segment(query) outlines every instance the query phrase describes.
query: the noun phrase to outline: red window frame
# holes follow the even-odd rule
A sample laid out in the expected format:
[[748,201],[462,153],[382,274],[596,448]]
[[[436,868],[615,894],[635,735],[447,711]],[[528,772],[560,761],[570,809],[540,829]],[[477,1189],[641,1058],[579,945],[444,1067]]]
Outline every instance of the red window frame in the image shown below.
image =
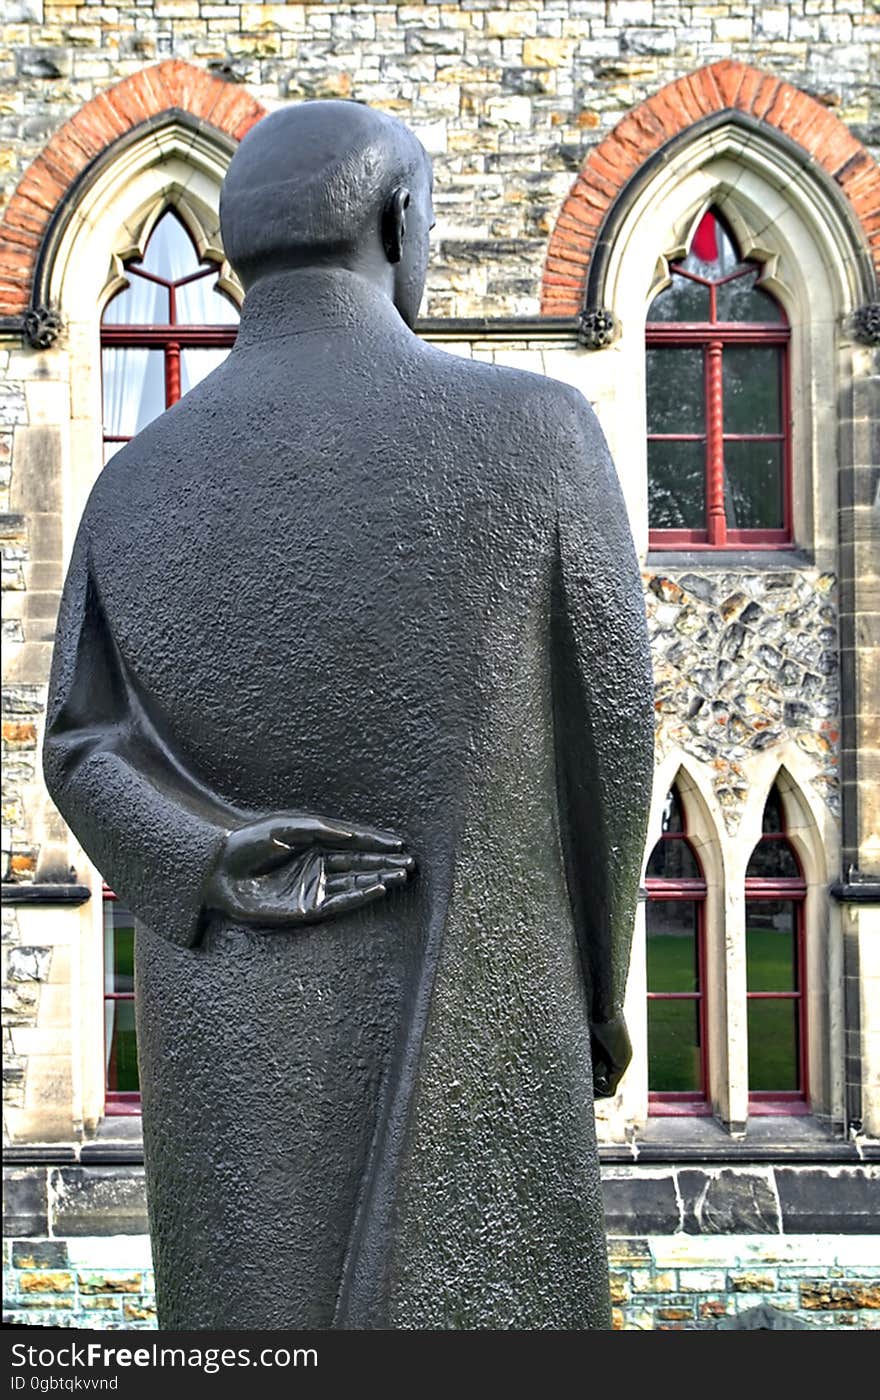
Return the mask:
[[[166,324],[107,324],[102,317],[100,336],[101,349],[118,347],[129,348],[161,349],[164,353],[165,385],[165,406],[166,410],[181,399],[181,351],[190,348],[232,348],[239,330],[237,325],[201,325],[181,324],[176,321],[175,289],[218,273],[219,265],[207,261],[194,272],[174,281],[144,270],[133,257],[130,261],[140,278],[164,287],[168,292],[170,321]],[[123,444],[131,440],[131,436],[103,433],[103,443]],[[182,220],[178,220],[191,242],[197,260],[202,261],[190,232]],[[164,209],[156,224],[170,211]],[[114,303],[112,297],[104,311]]]
[[[141,1091],[121,1091],[108,1089],[107,1077],[106,1028],[105,1031],[105,1051],[103,1062],[105,1069],[105,1113],[109,1116],[133,1116],[141,1113]],[[102,1001],[103,1006],[109,1001],[135,1002],[135,992],[107,992],[105,979]],[[117,896],[105,882],[103,888],[102,912],[106,918],[107,906],[117,902]],[[103,1026],[106,1027],[106,1013],[103,1018]]]
[[789,903],[793,906],[797,989],[790,992],[746,992],[747,1002],[754,1000],[795,1000],[798,1004],[796,1056],[799,1086],[796,1090],[749,1090],[749,1116],[807,1115],[811,1112],[808,1067],[807,977],[805,935],[805,905],[807,889],[798,857],[787,833],[783,832],[762,833],[761,842],[776,840],[787,843],[800,872],[798,877],[767,878],[747,877],[745,881],[746,923],[748,927],[748,904],[750,900],[777,900]]
[[[698,1020],[700,1043],[700,1088],[696,1091],[648,1091],[649,1116],[708,1116],[712,1111],[709,1095],[709,1068],[707,1038],[705,920],[705,908],[707,888],[705,878],[675,879],[647,877],[644,882],[649,904],[653,901],[678,901],[694,903],[696,925],[697,987],[694,992],[647,992],[647,1000],[692,1000],[698,1003]],[[686,814],[680,791],[678,799],[683,821],[683,831],[660,833],[659,841],[670,840],[683,841],[687,846],[699,870],[700,862],[686,831]]]
[[[655,549],[721,550],[726,548],[775,549],[792,544],[792,502],[791,394],[789,364],[790,326],[780,305],[781,322],[717,322],[717,288],[744,275],[739,269],[714,282],[682,269],[679,263],[672,263],[669,270],[709,288],[709,322],[646,322],[646,348],[670,346],[703,348],[705,421],[697,433],[648,434],[648,441],[688,441],[705,443],[706,501],[706,523],[703,529],[649,529],[649,547]],[[724,442],[755,441],[781,442],[783,525],[780,529],[729,529],[724,504]],[[779,352],[781,433],[724,433],[722,360],[725,347],[736,345],[778,346]],[[719,223],[724,221],[712,210]]]

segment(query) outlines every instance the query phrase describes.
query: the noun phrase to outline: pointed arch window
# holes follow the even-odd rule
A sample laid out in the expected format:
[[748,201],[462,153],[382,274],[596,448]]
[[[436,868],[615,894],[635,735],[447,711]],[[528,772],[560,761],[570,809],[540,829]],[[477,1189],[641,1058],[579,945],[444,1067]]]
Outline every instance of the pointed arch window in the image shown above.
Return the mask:
[[687,834],[685,810],[678,787],[673,785],[666,798],[661,833],[648,862],[645,882],[648,895],[646,910],[648,1025],[649,1104],[651,1114],[709,1113],[707,1089],[708,1079],[705,995],[705,916],[706,884],[697,854]]
[[762,834],[749,860],[746,877],[746,947],[748,1026],[749,1103],[751,1114],[808,1112],[804,914],[806,886],[798,858],[786,831],[785,811],[778,785],[774,785],[767,799],[762,822]]
[[103,315],[101,329],[105,462],[126,442],[179,399],[225,359],[235,340],[239,317],[238,308],[220,285],[218,263],[201,258],[191,235],[176,212],[169,208],[162,213],[152,230],[143,255],[129,260],[125,266],[126,284],[109,300]]
[[788,353],[790,329],[781,306],[762,285],[762,265],[741,257],[732,233],[719,212],[712,207],[701,217],[692,235],[687,256],[669,264],[670,282],[652,301],[646,324],[649,524],[651,545],[656,548],[778,547],[792,540],[790,405]]

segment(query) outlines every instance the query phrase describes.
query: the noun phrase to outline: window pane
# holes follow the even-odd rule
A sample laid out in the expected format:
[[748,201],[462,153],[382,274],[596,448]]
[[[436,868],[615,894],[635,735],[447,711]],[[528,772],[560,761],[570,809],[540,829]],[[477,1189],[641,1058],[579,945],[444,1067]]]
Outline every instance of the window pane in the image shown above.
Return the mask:
[[664,835],[668,834],[683,833],[686,829],[683,810],[680,795],[676,785],[667,792],[662,819],[662,831]]
[[777,433],[781,431],[780,380],[780,357],[777,347],[746,345],[728,346],[723,349],[722,368],[724,411],[724,429],[725,433],[748,434]]
[[800,1088],[798,1061],[798,1035],[799,1003],[792,1000],[751,1000],[748,1004],[748,1035],[749,1087],[751,1091],[795,1091]]
[[238,325],[240,313],[227,296],[216,289],[217,278],[211,274],[175,288],[175,320],[177,324],[200,325]]
[[197,270],[201,263],[194,245],[179,219],[169,210],[157,222],[150,237],[144,258],[139,265],[148,271],[169,281],[175,281]]
[[107,1063],[107,1090],[117,1092],[137,1092],[139,1087],[136,1050],[134,1001],[105,1002],[105,1024]]
[[797,879],[802,876],[790,843],[784,838],[768,838],[760,841],[753,851],[747,869],[747,877],[764,878],[792,878]]
[[701,875],[695,856],[686,840],[672,837],[666,837],[657,842],[649,860],[646,871],[646,877],[669,879],[699,879]]
[[130,912],[116,902],[109,902],[112,908],[113,934],[113,953],[112,962],[106,971],[105,975],[109,974],[110,984],[106,989],[118,993],[134,993],[134,920]]
[[680,265],[688,271],[714,282],[733,271],[740,262],[739,253],[716,212],[712,209],[702,217],[693,234],[688,254]]
[[720,285],[716,290],[716,319],[722,322],[780,322],[784,319],[779,305],[769,294],[757,288],[758,271],[754,271]]
[[783,833],[785,829],[784,812],[780,792],[775,783],[767,798],[762,819],[762,833]]
[[162,351],[137,348],[105,347],[102,351],[103,382],[104,430],[107,435],[133,436],[165,409],[165,386],[164,355]]
[[103,316],[104,324],[155,325],[169,323],[169,296],[166,288],[139,276],[132,269],[128,273],[130,286],[120,292],[108,303]]
[[650,306],[647,321],[672,322],[708,322],[710,313],[709,292],[708,288],[685,277],[673,273],[671,285],[659,293]]
[[127,444],[124,442],[104,442],[104,466],[108,463],[112,457]]
[[784,525],[784,503],[782,461],[782,444],[778,442],[746,441],[736,442],[724,441],[724,501],[728,528],[733,530],[752,529],[782,529]]
[[180,353],[181,375],[181,393],[185,394],[199,383],[225,360],[230,352],[230,346],[213,348],[185,349]]
[[646,907],[648,991],[653,992],[690,992],[699,990],[697,954],[697,905],[695,901],[666,900],[650,898]]
[[649,1090],[653,1092],[698,1092],[702,1089],[699,1037],[699,1002],[695,1000],[653,1000],[648,1003]]
[[799,991],[798,975],[795,904],[788,900],[762,900],[748,899],[746,906],[746,925],[747,987],[749,992]]
[[655,347],[646,350],[647,409],[648,433],[653,434],[671,434],[676,433],[703,434],[705,430],[705,400],[702,350],[698,347]]
[[705,529],[705,445],[701,442],[648,442],[648,461],[649,521],[651,529]]

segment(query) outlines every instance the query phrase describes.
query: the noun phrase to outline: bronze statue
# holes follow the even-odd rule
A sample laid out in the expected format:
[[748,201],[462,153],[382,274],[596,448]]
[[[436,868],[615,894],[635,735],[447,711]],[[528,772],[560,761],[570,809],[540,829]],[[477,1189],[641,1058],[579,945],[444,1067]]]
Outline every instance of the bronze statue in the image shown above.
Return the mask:
[[630,1055],[621,1013],[651,777],[651,675],[639,575],[617,477],[592,411],[578,392],[548,379],[447,355],[412,333],[423,289],[432,221],[430,161],[403,125],[353,102],[312,102],[277,110],[246,136],[229,169],[221,206],[224,245],[246,288],[240,334],[228,361],[116,455],[95,484],[75,545],[58,625],[44,766],[51,793],[91,858],[137,916],[137,1004],[149,1201],[161,1326],[168,1328],[596,1328],[608,1323],[607,1271],[592,1093],[612,1093]]

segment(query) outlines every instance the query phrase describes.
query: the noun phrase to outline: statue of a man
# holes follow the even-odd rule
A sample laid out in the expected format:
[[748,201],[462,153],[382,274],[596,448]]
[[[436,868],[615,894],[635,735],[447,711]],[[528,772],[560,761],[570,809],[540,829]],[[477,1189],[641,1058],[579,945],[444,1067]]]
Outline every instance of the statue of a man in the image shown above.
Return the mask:
[[221,212],[225,247],[247,290],[237,344],[223,365],[112,459],[92,491],[74,549],[58,627],[44,765],[50,791],[92,860],[137,916],[137,1004],[149,1201],[161,1326],[168,1328],[592,1328],[608,1322],[607,1269],[592,1095],[612,1093],[630,1055],[621,1013],[651,774],[650,669],[639,577],[619,485],[597,422],[580,393],[541,377],[457,358],[425,344],[411,331],[424,287],[432,215],[430,161],[403,125],[355,103],[313,102],[277,110],[245,137],[226,177]]

